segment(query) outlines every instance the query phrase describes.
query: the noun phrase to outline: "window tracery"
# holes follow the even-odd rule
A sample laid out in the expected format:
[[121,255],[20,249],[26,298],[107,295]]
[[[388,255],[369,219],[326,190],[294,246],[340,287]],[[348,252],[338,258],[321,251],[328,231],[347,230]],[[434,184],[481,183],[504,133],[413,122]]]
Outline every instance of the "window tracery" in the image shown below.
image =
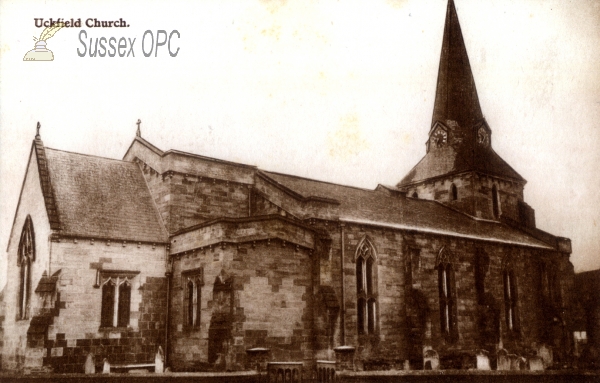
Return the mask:
[[514,269],[514,261],[513,257],[509,256],[505,258],[503,268],[503,285],[505,308],[505,317],[506,325],[508,330],[514,332],[518,331],[519,326],[518,315],[518,294],[517,281]]
[[437,263],[438,273],[438,280],[440,308],[440,326],[442,335],[449,341],[455,341],[458,337],[457,314],[457,306],[455,282],[455,276],[453,264],[457,262],[453,253],[443,246],[438,255]]
[[18,251],[17,264],[19,268],[19,293],[18,302],[17,319],[28,319],[31,291],[32,287],[31,276],[31,270],[32,262],[35,261],[35,238],[31,216],[28,215],[25,220],[19,244]]
[[365,237],[357,248],[356,255],[356,269],[357,303],[357,325],[359,334],[374,334],[377,329],[377,307],[376,284],[375,275],[376,277],[376,258],[374,248],[370,241]]
[[182,284],[184,287],[184,321],[186,326],[191,327],[200,327],[201,321],[201,311],[202,293],[201,289],[204,284],[203,277],[203,272],[202,268],[186,271],[182,273]]

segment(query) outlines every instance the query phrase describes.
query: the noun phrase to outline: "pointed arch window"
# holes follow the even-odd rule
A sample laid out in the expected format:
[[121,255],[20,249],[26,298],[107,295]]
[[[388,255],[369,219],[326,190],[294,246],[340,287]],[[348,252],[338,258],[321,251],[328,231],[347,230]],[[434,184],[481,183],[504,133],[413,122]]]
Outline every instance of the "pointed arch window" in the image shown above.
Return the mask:
[[366,238],[361,241],[357,248],[356,257],[356,275],[357,297],[357,326],[358,334],[374,334],[377,330],[377,307],[376,284],[376,258],[374,248],[371,242]]
[[418,194],[416,191],[412,193],[412,198],[418,199]]
[[95,288],[101,288],[102,294],[100,324],[100,328],[125,327],[129,326],[130,318],[131,296],[131,292],[133,280],[140,271],[116,270],[107,270],[97,269]]
[[184,310],[184,324],[191,328],[196,328],[200,327],[201,321],[202,286],[204,285],[203,276],[203,271],[202,267],[197,269],[189,270],[182,273],[182,284],[184,288],[184,300],[183,304]]
[[19,243],[18,251],[17,264],[19,268],[19,285],[18,308],[17,313],[18,319],[28,319],[32,283],[31,280],[31,270],[32,262],[35,261],[35,238],[32,220],[30,216],[28,215],[25,220]]
[[492,198],[493,210],[493,214],[495,218],[499,218],[500,214],[500,204],[498,190],[496,185],[494,184],[492,188]]
[[102,284],[101,326],[102,327],[125,327],[129,326],[131,297],[131,279],[127,276],[117,276],[115,277],[109,277],[104,280]]
[[457,304],[454,267],[453,264],[457,262],[454,256],[445,246],[439,252],[437,261],[438,275],[439,298],[440,306],[440,325],[442,336],[448,341],[452,342],[458,340],[457,311]]
[[503,270],[504,299],[505,307],[505,318],[507,329],[512,332],[517,332],[519,328],[518,311],[518,294],[517,281],[514,270],[512,258],[508,258],[505,262]]

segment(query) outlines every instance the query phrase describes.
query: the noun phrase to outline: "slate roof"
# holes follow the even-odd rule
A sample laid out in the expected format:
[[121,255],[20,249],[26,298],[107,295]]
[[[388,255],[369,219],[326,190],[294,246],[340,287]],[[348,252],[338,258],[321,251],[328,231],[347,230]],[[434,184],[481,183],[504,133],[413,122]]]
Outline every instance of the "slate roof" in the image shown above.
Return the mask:
[[88,237],[96,237],[119,240],[150,242],[167,242],[167,235],[142,174],[137,164],[129,162],[45,148],[47,166],[59,221],[61,234]]
[[59,270],[49,277],[46,271],[44,270],[43,274],[35,290],[36,293],[53,293],[56,289],[56,284],[58,280],[61,269]]
[[385,192],[340,185],[298,177],[277,173],[264,171],[263,173],[279,184],[305,197],[312,196],[333,199],[341,203],[336,208],[339,213],[339,220],[364,224],[373,224],[393,228],[410,230],[511,244],[551,249],[551,246],[519,230],[502,223],[476,219],[447,207],[438,202],[428,200],[391,196]]
[[477,171],[485,174],[511,178],[525,183],[525,179],[521,176],[491,148],[482,148],[472,147],[467,150],[457,150],[452,145],[429,151],[398,184],[399,187],[440,176],[444,176],[469,171]]

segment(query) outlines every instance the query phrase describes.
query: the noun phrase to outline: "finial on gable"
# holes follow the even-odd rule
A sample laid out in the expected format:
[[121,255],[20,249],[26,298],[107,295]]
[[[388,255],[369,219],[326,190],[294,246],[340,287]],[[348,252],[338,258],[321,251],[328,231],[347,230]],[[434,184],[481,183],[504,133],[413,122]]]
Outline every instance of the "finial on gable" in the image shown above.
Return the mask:
[[136,123],[137,124],[137,128],[136,135],[137,137],[141,137],[141,131],[140,127],[141,121],[139,118]]
[[41,139],[40,132],[41,125],[40,122],[37,122],[36,133],[35,139]]

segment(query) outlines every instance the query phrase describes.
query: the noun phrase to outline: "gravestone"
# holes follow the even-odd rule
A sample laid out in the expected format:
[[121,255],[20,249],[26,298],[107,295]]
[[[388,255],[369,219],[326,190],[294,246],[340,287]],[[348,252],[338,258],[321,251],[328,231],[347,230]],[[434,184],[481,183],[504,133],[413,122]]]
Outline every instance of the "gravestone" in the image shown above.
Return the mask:
[[529,358],[528,362],[530,371],[542,371],[544,370],[544,366],[543,359],[539,356],[533,356]]
[[479,350],[476,355],[476,366],[477,370],[491,370],[489,358],[488,354],[490,354],[485,350]]
[[104,358],[103,365],[103,369],[102,373],[105,374],[109,374],[110,372],[110,364],[107,358]]
[[510,370],[520,370],[520,363],[519,356],[515,354],[510,354],[509,353],[508,358],[510,362]]
[[164,359],[163,352],[161,346],[159,346],[157,352],[155,356],[155,373],[163,374],[164,370]]
[[504,349],[499,349],[497,353],[497,370],[505,371],[510,370],[510,366],[511,366],[509,357],[508,356],[508,351]]
[[553,353],[551,348],[546,346],[547,345],[543,344],[538,348],[537,353],[537,355],[541,358],[544,365],[544,369],[550,367],[553,363]]
[[440,366],[439,361],[439,356],[437,352],[435,350],[431,349],[424,350],[423,361],[424,370],[439,370]]
[[85,374],[95,374],[95,358],[94,354],[90,352],[87,356],[86,359],[84,366],[84,370]]

